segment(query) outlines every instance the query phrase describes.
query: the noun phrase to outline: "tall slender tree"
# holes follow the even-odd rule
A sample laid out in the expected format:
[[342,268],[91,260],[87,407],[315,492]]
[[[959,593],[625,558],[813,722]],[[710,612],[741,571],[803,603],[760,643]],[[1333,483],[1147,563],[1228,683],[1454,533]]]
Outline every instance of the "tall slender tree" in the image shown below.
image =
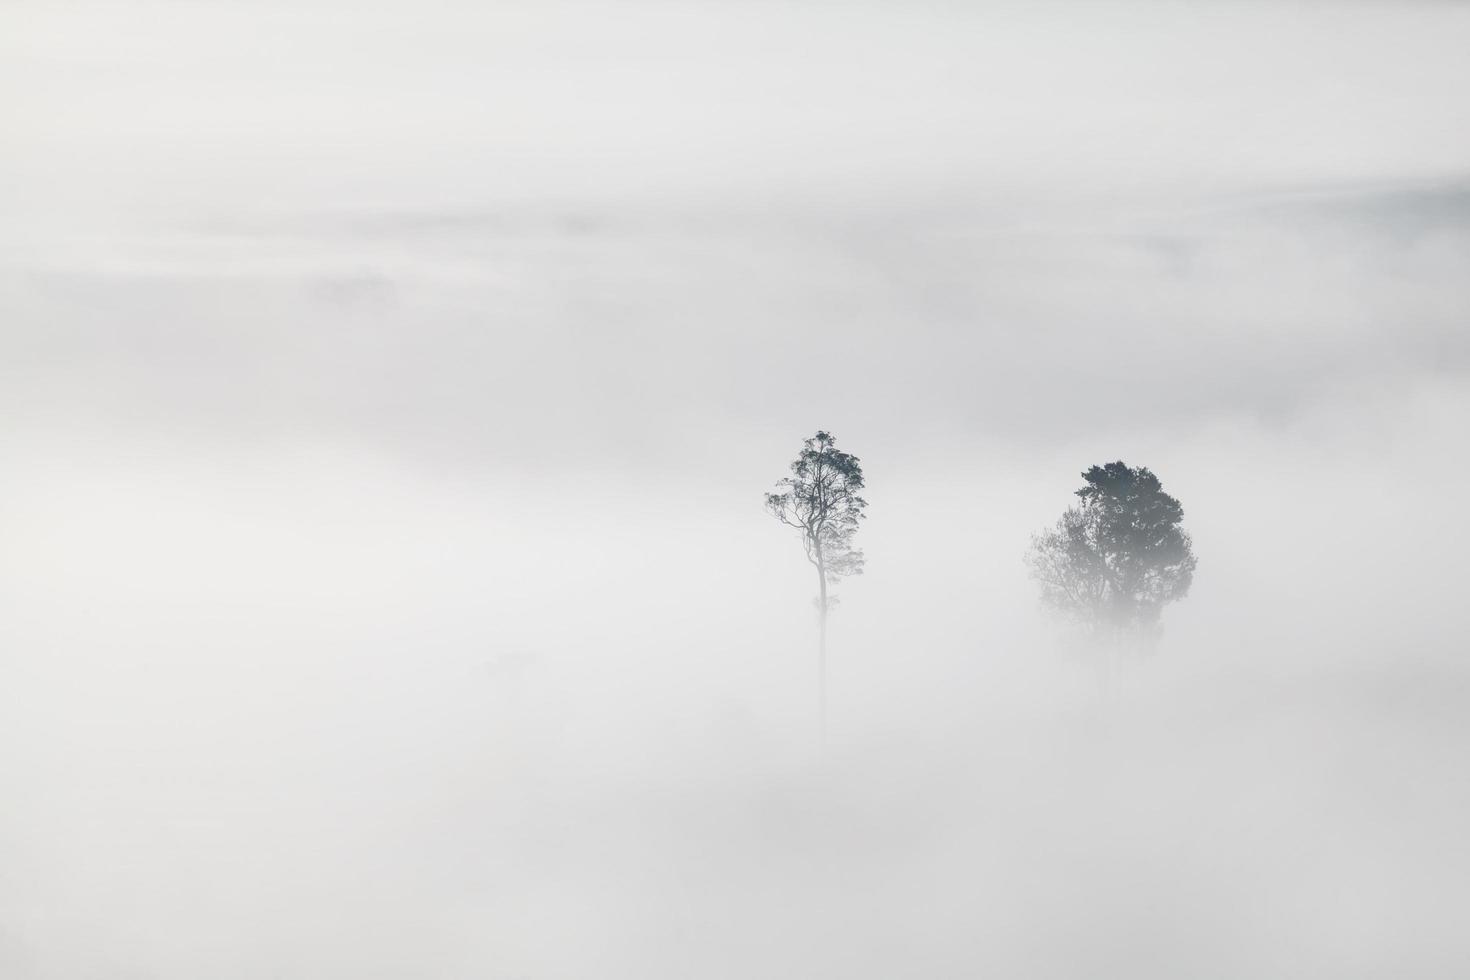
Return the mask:
[[1044,604],[1090,628],[1095,634],[1116,638],[1153,636],[1164,605],[1187,595],[1196,565],[1190,535],[1182,528],[1183,510],[1178,500],[1164,492],[1158,478],[1146,467],[1132,468],[1120,461],[1092,467],[1082,474],[1085,484],[1075,492],[1082,502],[1068,509],[1051,529],[1034,536],[1027,558],[1031,573],[1040,586]]
[[835,437],[824,431],[820,431],[804,441],[802,450],[790,467],[792,475],[779,481],[776,492],[765,494],[765,506],[783,525],[798,530],[806,558],[817,574],[819,591],[816,602],[819,613],[819,689],[821,734],[825,740],[827,712],[827,623],[829,611],[838,599],[828,591],[843,577],[862,574],[865,561],[862,551],[853,547],[853,539],[865,515],[866,501],[860,494],[865,485],[859,458],[837,449]]

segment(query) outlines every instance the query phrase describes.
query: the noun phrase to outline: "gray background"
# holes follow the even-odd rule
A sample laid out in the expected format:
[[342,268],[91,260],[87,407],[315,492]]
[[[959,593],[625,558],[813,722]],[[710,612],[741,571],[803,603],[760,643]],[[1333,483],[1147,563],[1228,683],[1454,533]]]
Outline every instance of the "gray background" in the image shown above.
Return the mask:
[[[331,978],[1460,977],[1470,968],[1465,565],[1470,281],[1470,8],[1458,3],[880,3],[8,2],[0,10],[0,686],[0,975],[18,980]],[[1065,508],[1083,467],[1115,458],[1152,466],[1183,503],[1201,561],[1193,595],[1166,615],[1162,648],[1104,695],[1094,659],[1042,619],[1020,560],[1030,535]],[[832,629],[832,740],[824,759],[816,750],[813,588],[797,543],[762,512],[759,497],[818,426],[863,458],[870,481],[869,574],[843,586]]]

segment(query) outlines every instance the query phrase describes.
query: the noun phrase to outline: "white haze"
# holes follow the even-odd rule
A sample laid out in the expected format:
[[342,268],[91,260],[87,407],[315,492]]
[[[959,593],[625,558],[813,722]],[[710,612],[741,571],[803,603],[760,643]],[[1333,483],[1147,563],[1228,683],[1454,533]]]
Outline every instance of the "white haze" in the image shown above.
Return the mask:
[[[484,978],[1450,978],[1468,969],[1470,612],[1463,600],[1470,301],[1470,8],[1454,3],[740,4],[158,3],[10,3],[0,14],[0,116],[0,651],[0,977],[17,980]],[[1021,561],[1030,534],[1061,513],[1086,466],[1118,458],[1152,467],[1183,504],[1201,564],[1191,596],[1165,614],[1163,642],[1107,690],[1094,656],[1042,617]],[[832,624],[831,739],[819,750],[811,572],[760,498],[818,426],[862,458],[869,479],[868,574],[844,584]]]

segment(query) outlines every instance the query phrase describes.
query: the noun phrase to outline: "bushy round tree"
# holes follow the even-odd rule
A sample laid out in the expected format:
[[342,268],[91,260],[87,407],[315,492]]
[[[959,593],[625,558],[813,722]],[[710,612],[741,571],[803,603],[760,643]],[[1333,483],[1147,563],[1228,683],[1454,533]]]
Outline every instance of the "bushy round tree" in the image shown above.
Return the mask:
[[1075,492],[1081,502],[1065,511],[1054,527],[1033,537],[1027,563],[1048,607],[1100,633],[1153,633],[1165,605],[1186,596],[1197,564],[1189,534],[1182,528],[1183,510],[1178,500],[1164,492],[1158,478],[1146,467],[1133,468],[1120,461],[1092,467],[1082,474],[1085,484]]

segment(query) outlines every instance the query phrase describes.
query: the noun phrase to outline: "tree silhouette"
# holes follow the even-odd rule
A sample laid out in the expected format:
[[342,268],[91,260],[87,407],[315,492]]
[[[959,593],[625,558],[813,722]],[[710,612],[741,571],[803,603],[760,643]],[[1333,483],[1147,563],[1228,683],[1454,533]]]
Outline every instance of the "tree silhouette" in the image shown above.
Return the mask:
[[863,518],[866,502],[860,494],[865,485],[859,458],[836,449],[833,435],[820,431],[804,441],[802,450],[791,466],[792,476],[779,480],[777,492],[765,494],[765,506],[781,523],[799,531],[806,557],[818,576],[820,725],[824,740],[826,729],[826,644],[828,612],[838,600],[828,592],[842,577],[861,574],[865,561],[862,551],[851,546]]
[[1086,484],[1075,492],[1082,502],[1068,509],[1053,528],[1034,536],[1027,558],[1032,576],[1040,585],[1043,603],[1101,635],[1147,637],[1154,634],[1164,605],[1187,595],[1196,563],[1189,534],[1180,527],[1184,511],[1176,499],[1164,492],[1157,477],[1147,467],[1132,468],[1120,461],[1092,467],[1082,474]]

